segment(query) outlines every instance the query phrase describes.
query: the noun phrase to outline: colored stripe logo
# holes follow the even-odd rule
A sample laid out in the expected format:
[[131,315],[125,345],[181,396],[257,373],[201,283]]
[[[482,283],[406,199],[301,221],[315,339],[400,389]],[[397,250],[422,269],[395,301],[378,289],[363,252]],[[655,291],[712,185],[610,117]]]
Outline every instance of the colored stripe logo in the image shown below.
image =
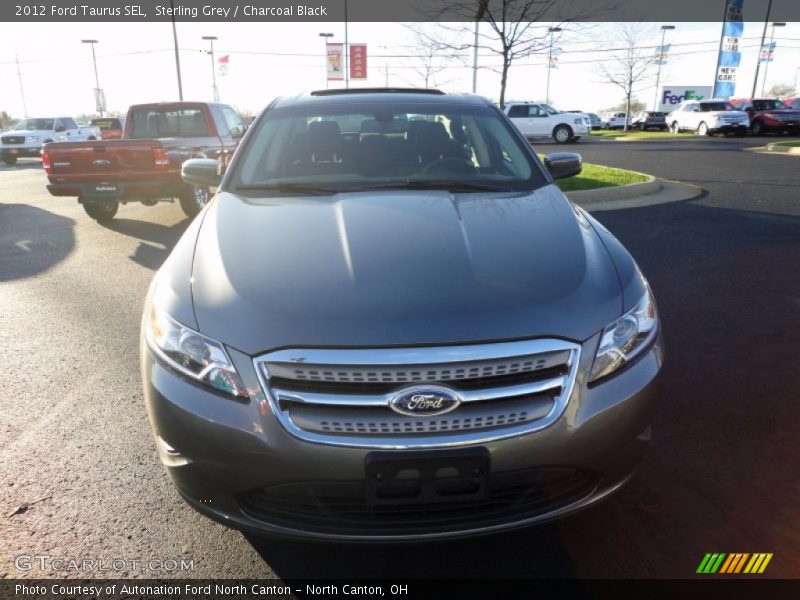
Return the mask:
[[706,553],[696,571],[699,574],[738,574],[742,573],[749,574],[759,574],[764,573],[773,556],[773,553]]

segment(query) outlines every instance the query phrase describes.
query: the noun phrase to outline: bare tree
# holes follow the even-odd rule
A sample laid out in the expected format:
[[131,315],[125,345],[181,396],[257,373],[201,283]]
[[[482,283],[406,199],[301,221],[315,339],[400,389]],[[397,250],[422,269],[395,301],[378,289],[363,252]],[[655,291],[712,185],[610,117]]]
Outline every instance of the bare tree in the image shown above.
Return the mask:
[[782,99],[794,96],[796,92],[795,86],[790,84],[773,84],[769,89],[766,94],[769,97]]
[[628,131],[628,120],[631,114],[634,84],[648,76],[651,69],[656,63],[655,51],[649,47],[641,48],[645,42],[656,37],[655,28],[639,23],[619,23],[616,27],[620,50],[616,51],[604,62],[600,63],[599,68],[605,80],[621,88],[625,95],[625,111],[628,117],[625,121],[624,131]]
[[424,88],[436,87],[442,83],[437,76],[447,68],[446,62],[454,56],[447,48],[447,44],[437,37],[435,33],[418,22],[412,27],[408,27],[412,34],[412,44],[409,49],[414,55],[410,69],[416,76],[416,81],[422,80]]

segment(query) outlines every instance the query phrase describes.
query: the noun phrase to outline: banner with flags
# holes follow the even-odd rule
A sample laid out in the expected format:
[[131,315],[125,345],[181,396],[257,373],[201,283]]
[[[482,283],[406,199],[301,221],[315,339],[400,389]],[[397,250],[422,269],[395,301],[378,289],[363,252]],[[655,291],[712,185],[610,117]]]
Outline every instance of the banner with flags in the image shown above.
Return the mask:
[[327,79],[330,81],[344,79],[343,60],[343,43],[326,43],[327,69]]
[[772,62],[774,58],[774,54],[777,42],[770,42],[762,45],[759,60],[760,63],[768,62]]
[[667,63],[668,54],[671,48],[671,44],[667,44],[662,46],[657,46],[654,60],[655,64],[660,65],[666,65]]
[[230,55],[225,55],[217,58],[217,72],[218,76],[224,76],[228,75],[229,71]]
[[548,68],[553,69],[558,69],[558,56],[562,53],[562,49],[558,48],[552,49],[548,58]]
[[741,62],[740,40],[742,39],[744,25],[742,18],[742,13],[744,0],[727,0],[725,8],[725,17],[721,34],[720,51],[718,57],[713,96],[717,98],[731,98],[735,93],[736,76]]

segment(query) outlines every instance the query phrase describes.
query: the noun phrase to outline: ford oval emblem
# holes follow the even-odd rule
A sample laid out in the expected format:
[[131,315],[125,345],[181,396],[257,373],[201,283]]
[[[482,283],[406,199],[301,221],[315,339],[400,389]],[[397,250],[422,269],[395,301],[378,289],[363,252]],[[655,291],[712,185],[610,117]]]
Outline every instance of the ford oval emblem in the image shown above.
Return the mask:
[[435,416],[449,412],[457,408],[461,400],[454,390],[441,386],[416,386],[402,390],[390,399],[390,406],[394,411],[404,415],[419,417]]
[[92,160],[92,165],[100,167],[105,167],[110,165],[111,161],[110,160],[102,159],[98,159],[93,161]]

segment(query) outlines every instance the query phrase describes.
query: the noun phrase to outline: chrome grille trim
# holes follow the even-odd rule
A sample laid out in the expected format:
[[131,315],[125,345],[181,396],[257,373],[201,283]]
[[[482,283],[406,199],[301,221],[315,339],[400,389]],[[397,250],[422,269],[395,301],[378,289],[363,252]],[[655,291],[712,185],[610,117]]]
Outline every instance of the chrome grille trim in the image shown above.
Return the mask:
[[[563,414],[574,386],[580,354],[579,344],[552,339],[539,339],[512,342],[455,346],[360,349],[295,349],[274,351],[254,358],[254,366],[273,413],[281,425],[293,436],[308,442],[349,447],[406,449],[455,446],[487,442],[534,432],[550,426]],[[398,391],[410,385],[440,383],[453,389],[467,408],[484,406],[497,412],[488,427],[486,414],[480,423],[453,428],[441,424],[459,418],[459,409],[438,418],[408,417],[392,412],[388,403]],[[291,406],[330,409],[329,422],[346,422],[335,415],[365,409],[380,413],[372,423],[392,423],[377,432],[361,419],[362,427],[355,425],[323,432],[305,430],[291,419]],[[525,374],[560,366],[568,372],[541,379],[520,383],[491,385],[477,389],[459,389],[459,381],[477,379],[490,384],[494,375]],[[397,384],[390,392],[372,393],[340,393],[289,389],[292,381],[297,381],[299,386],[310,381],[322,381],[335,390],[337,384]],[[514,411],[502,406],[536,394],[552,396],[552,407],[546,415],[531,412],[529,418],[497,418]],[[424,379],[400,379],[409,373],[419,373]],[[310,379],[313,370],[321,378],[330,373],[331,380]],[[270,378],[279,378],[281,387],[270,385]],[[367,378],[362,381],[351,379],[357,374]],[[476,378],[462,373],[478,373]],[[376,374],[370,380],[368,373]],[[490,405],[497,401],[496,409]]]

